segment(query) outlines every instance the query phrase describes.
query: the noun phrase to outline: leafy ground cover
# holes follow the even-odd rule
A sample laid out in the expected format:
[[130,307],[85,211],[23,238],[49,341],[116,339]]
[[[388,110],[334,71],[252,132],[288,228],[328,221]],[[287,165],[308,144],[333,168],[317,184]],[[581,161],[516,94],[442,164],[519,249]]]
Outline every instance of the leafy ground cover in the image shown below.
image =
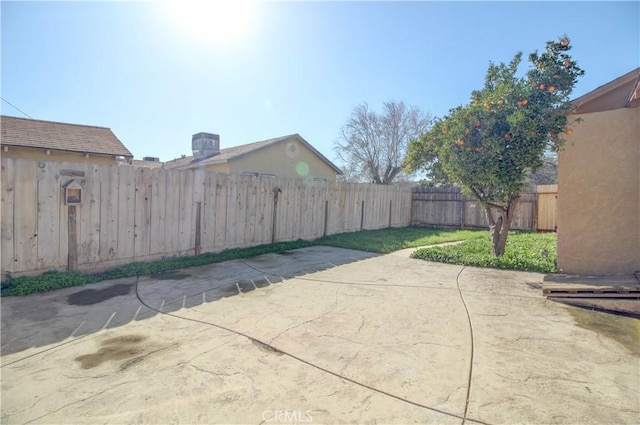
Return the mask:
[[506,247],[505,254],[501,257],[495,257],[491,255],[491,241],[489,232],[484,232],[481,237],[470,239],[456,245],[419,249],[410,256],[413,258],[439,262],[481,267],[550,273],[557,273],[556,254],[557,238],[555,233],[514,232],[510,232]]
[[176,256],[150,262],[136,262],[114,268],[102,273],[92,274],[86,274],[70,271],[48,271],[38,276],[22,276],[14,278],[10,274],[1,284],[0,294],[4,296],[25,295],[67,287],[84,285],[106,280],[142,275],[146,275],[189,267],[198,266],[271,253],[277,253],[289,250],[311,246],[312,242],[300,240],[296,241],[276,243],[246,248],[229,249],[218,253],[207,253],[196,256]]

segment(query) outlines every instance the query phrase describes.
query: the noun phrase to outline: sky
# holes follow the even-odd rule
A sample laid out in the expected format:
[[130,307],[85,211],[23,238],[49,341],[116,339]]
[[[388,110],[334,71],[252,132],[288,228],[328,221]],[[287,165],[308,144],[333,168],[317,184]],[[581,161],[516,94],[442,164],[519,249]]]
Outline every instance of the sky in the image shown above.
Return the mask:
[[[138,159],[151,155],[164,161],[191,154],[191,135],[201,132],[219,133],[221,148],[297,133],[332,161],[336,159],[332,147],[353,108],[364,101],[378,111],[386,100],[403,101],[439,118],[452,108],[468,102],[471,92],[482,87],[488,62],[508,61],[520,50],[527,56],[566,33],[571,38],[572,56],[586,72],[573,92],[576,98],[640,66],[640,2],[483,2],[296,2],[184,1],[169,2],[1,2],[1,97],[35,119],[109,127]],[[25,117],[3,100],[0,112],[5,115]],[[530,64],[522,63],[523,75]]]

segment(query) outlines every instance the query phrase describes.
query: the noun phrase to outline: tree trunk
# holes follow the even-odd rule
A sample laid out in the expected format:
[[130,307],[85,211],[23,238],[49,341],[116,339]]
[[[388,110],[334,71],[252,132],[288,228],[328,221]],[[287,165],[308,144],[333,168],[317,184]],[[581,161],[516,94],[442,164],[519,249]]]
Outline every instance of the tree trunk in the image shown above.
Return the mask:
[[489,226],[492,242],[492,255],[499,257],[505,254],[505,248],[509,230],[510,230],[518,199],[515,199],[508,204],[505,208],[497,211],[499,215],[495,220],[490,206],[485,206],[485,211]]

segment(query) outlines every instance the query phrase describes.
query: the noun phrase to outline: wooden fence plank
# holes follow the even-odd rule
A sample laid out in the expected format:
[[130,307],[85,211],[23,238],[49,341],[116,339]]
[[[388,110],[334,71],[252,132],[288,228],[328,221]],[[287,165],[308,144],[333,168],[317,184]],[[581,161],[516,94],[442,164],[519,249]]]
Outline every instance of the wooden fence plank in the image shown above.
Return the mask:
[[216,202],[217,204],[217,174],[209,171],[206,175],[204,183],[204,197],[202,217],[202,246],[203,252],[211,252],[215,251],[215,225],[217,217]]
[[228,225],[227,216],[228,209],[227,208],[228,198],[229,176],[226,174],[222,174],[217,177],[216,198],[216,211],[215,234],[214,238],[216,251],[221,250],[226,246],[226,234]]
[[238,183],[239,175],[229,175],[228,184],[226,194],[226,208],[225,247],[230,248],[237,247],[236,231],[238,224],[237,204],[238,192]]
[[119,174],[118,205],[118,228],[117,259],[123,260],[134,257],[135,233],[135,213],[136,191],[136,170],[132,167],[119,167]]
[[165,227],[163,231],[165,252],[168,254],[176,254],[180,253],[179,234],[180,230],[179,225],[181,202],[181,188],[180,186],[182,173],[178,170],[167,170],[166,175],[165,206]]
[[180,203],[178,223],[179,230],[178,241],[178,252],[182,254],[187,253],[195,248],[195,240],[193,219],[195,215],[193,205],[194,170],[182,170],[180,173]]
[[59,208],[61,188],[59,182],[58,170],[54,163],[42,161],[38,163],[37,172],[37,201],[38,205],[37,228],[38,241],[37,268],[40,269],[57,268],[60,261],[58,241],[59,235],[60,208]]
[[77,166],[82,168],[85,173],[85,181],[82,205],[78,208],[80,223],[80,230],[78,240],[78,264],[90,264],[97,263],[99,258],[100,238],[100,215],[101,211],[100,200],[101,184],[99,176],[99,166],[91,164],[77,164]]
[[119,184],[119,166],[101,166],[99,170],[99,177],[101,186],[100,197],[100,230],[99,253],[98,252],[99,261],[109,261],[117,258],[119,225],[118,214]]
[[15,258],[14,251],[14,210],[15,180],[15,173],[14,160],[7,158],[1,158],[1,171],[0,180],[2,185],[1,198],[0,220],[1,226],[1,242],[0,246],[1,254],[1,265],[2,273],[11,272],[15,271],[14,263]]
[[135,257],[144,257],[150,255],[151,211],[152,197],[151,178],[152,170],[140,167],[136,169],[136,186],[135,209],[135,236],[134,253]]
[[168,252],[166,246],[166,230],[167,226],[166,215],[167,204],[166,200],[167,182],[167,174],[162,168],[155,168],[150,171],[149,181],[150,187],[150,212],[149,255],[158,254],[163,254]]
[[36,167],[37,162],[31,160],[19,159],[15,160],[14,229],[15,272],[37,270],[37,206],[38,198],[37,194]]

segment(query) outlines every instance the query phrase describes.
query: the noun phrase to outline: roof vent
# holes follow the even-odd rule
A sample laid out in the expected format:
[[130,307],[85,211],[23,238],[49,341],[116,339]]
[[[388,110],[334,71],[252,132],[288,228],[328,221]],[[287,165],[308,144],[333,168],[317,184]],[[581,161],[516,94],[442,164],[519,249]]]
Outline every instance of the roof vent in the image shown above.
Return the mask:
[[159,162],[159,158],[157,157],[143,157],[143,161],[155,162]]
[[215,134],[201,132],[193,135],[192,138],[192,147],[193,155],[194,159],[203,159],[219,154],[219,142],[220,138],[219,135]]

